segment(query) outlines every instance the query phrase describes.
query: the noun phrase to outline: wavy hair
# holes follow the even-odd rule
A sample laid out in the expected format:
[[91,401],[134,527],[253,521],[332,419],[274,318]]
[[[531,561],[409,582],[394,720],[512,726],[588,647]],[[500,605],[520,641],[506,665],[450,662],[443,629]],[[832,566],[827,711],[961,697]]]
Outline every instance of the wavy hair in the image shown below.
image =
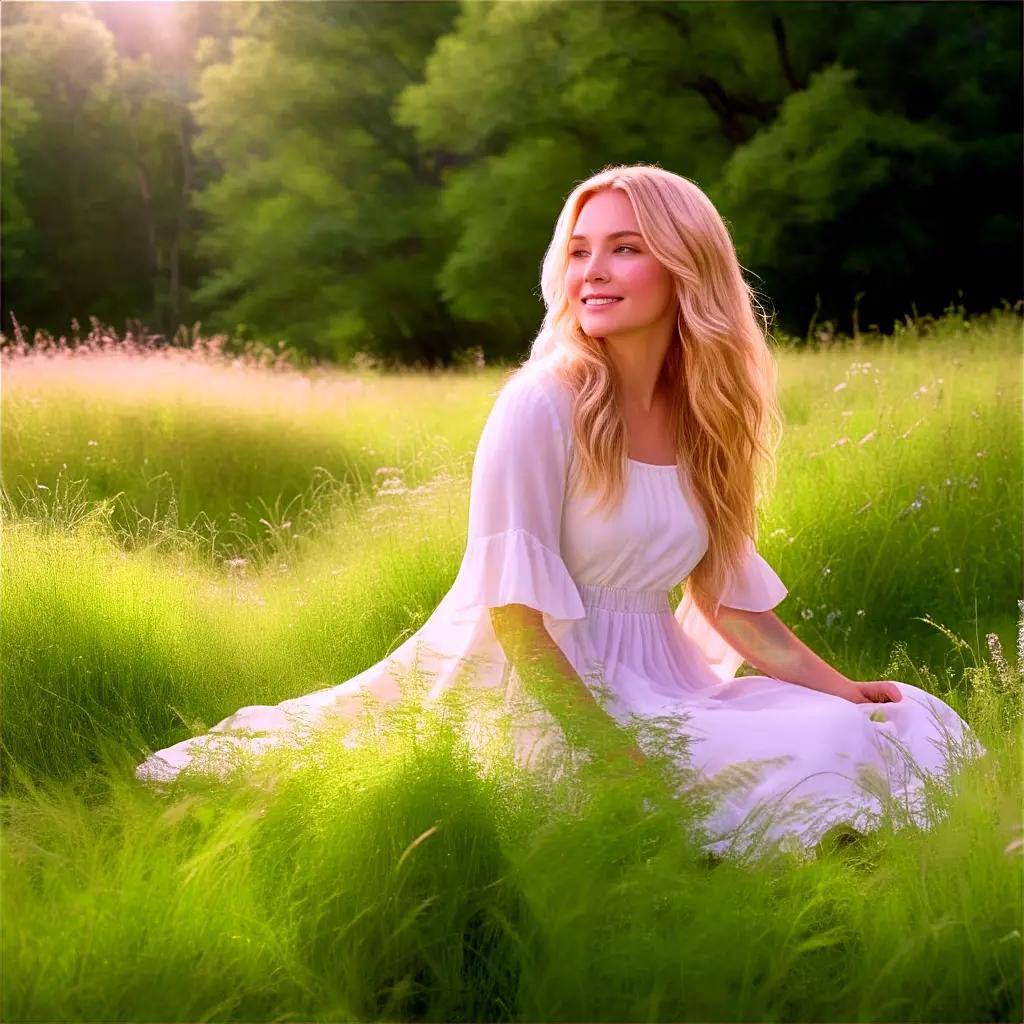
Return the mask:
[[595,193],[609,189],[623,190],[633,207],[640,232],[653,255],[672,273],[678,303],[676,329],[661,369],[662,384],[671,398],[671,420],[681,484],[703,512],[709,532],[708,550],[686,581],[694,604],[708,617],[716,616],[727,578],[741,566],[747,536],[757,544],[757,503],[775,481],[777,470],[775,452],[784,426],[777,398],[777,366],[769,345],[768,322],[752,290],[743,278],[734,245],[723,220],[705,193],[689,180],[652,164],[610,165],[576,186],[566,199],[542,264],[541,287],[547,313],[524,366],[543,363],[571,390],[573,442],[569,490],[598,491],[597,510],[620,504],[624,491],[628,449],[626,426],[616,403],[611,363],[602,342],[584,332],[566,294],[569,240],[583,204]]

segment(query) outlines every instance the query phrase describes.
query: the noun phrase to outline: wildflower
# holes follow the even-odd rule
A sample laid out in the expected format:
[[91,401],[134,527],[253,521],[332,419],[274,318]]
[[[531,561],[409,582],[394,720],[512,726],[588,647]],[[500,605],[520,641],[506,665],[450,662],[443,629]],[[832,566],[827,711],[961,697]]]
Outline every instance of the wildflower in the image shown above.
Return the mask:
[[836,393],[846,388],[847,386],[847,381],[842,381],[833,387],[833,392]]
[[898,518],[903,518],[911,512],[919,510],[923,505],[926,499],[923,486],[918,491],[917,495],[905,509],[901,510],[898,514]]
[[955,567],[953,571],[955,572],[953,573],[960,573],[960,571],[961,571],[959,567]]
[[981,450],[976,452],[976,457],[978,458],[982,458],[986,456],[987,454],[987,450]]
[[951,478],[946,478],[944,482],[946,487],[952,486],[953,482]]
[[860,439],[857,443],[860,447],[870,441],[876,436],[876,430],[871,430]]
[[98,442],[95,440],[91,439],[87,441],[88,446],[98,446]]
[[1024,599],[1018,599],[1017,603],[1019,611],[1017,645],[1017,656],[1018,666],[1020,670],[1024,671]]
[[986,642],[998,675],[1001,682],[1008,684],[1010,673],[1009,667],[1002,649],[998,635],[994,633],[990,633],[986,635]]
[[809,620],[814,617],[814,612],[810,607],[806,607],[801,610],[801,617],[805,620]]
[[240,557],[236,557],[226,561],[226,565],[233,568],[239,568],[247,565],[247,559]]
[[823,575],[827,575],[831,574],[831,570],[832,571],[830,567],[827,566],[822,569],[822,573]]
[[865,616],[865,610],[863,609],[859,609],[855,612],[858,617],[862,617]]
[[940,532],[940,527],[937,525],[935,525],[930,528],[929,532],[933,534]]
[[837,447],[845,445],[849,443],[849,437],[844,436],[839,438],[832,443],[830,447]]
[[48,491],[51,489],[47,485],[36,482],[37,489]]

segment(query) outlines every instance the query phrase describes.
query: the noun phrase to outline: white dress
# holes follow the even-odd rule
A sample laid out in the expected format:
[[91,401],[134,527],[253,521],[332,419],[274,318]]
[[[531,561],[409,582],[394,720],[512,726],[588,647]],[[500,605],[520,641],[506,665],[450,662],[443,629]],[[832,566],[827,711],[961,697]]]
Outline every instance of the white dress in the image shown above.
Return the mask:
[[[569,396],[564,386],[539,365],[531,364],[500,391],[484,427],[473,462],[467,547],[456,580],[426,623],[391,655],[346,682],[270,706],[245,707],[203,734],[151,754],[136,770],[138,778],[168,782],[188,765],[207,772],[231,748],[254,752],[286,742],[297,747],[309,726],[351,714],[368,694],[387,705],[401,696],[397,680],[414,663],[427,680],[426,697],[432,701],[461,686],[498,694],[505,708],[522,701],[522,688],[495,636],[488,608],[517,602],[541,611],[546,628],[581,678],[605,699],[605,709],[623,724],[643,718],[679,721],[689,739],[689,768],[717,794],[718,806],[703,823],[712,839],[704,848],[720,854],[739,849],[758,831],[795,849],[808,849],[832,825],[845,820],[866,831],[880,820],[880,792],[897,799],[913,818],[921,808],[923,774],[944,776],[951,769],[950,746],[981,756],[985,751],[964,721],[942,699],[901,681],[902,702],[860,704],[762,675],[733,678],[744,658],[728,645],[687,597],[673,610],[668,593],[693,570],[707,549],[707,526],[676,467],[629,461],[624,504],[606,518],[589,511],[591,496],[565,495],[572,436]],[[779,577],[749,542],[746,564],[721,597],[725,606],[752,611],[770,610],[788,594]],[[525,762],[552,737],[553,719],[535,711],[517,740]],[[745,780],[739,789],[714,789]]]

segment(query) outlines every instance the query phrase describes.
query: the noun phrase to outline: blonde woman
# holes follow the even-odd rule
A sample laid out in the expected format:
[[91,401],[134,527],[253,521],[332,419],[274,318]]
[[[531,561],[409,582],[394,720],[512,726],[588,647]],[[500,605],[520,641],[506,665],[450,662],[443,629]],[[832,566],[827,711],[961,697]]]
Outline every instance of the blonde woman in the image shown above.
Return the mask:
[[[802,643],[773,611],[788,590],[755,547],[761,478],[772,473],[781,420],[777,404],[775,364],[727,229],[707,196],[692,181],[652,165],[608,167],[574,188],[563,206],[541,270],[546,316],[527,361],[507,378],[490,413],[473,461],[467,548],[455,582],[429,620],[390,657],[344,683],[270,707],[245,707],[211,731],[154,754],[137,770],[140,778],[171,779],[198,754],[226,746],[274,745],[296,728],[352,713],[366,695],[388,703],[400,697],[399,679],[414,663],[429,681],[426,700],[442,699],[461,688],[489,691],[520,713],[517,744],[526,763],[565,738],[604,736],[613,751],[642,765],[646,754],[621,728],[626,722],[676,715],[690,740],[691,767],[711,783],[750,763],[764,769],[744,791],[724,798],[708,822],[714,854],[738,848],[755,832],[808,849],[840,822],[864,830],[877,820],[879,790],[908,804],[920,799],[924,774],[945,772],[951,747],[966,740],[978,755],[985,752],[957,713],[937,697],[900,680],[851,681]],[[685,578],[684,599],[673,610],[669,591]],[[762,674],[734,677],[744,659]]]

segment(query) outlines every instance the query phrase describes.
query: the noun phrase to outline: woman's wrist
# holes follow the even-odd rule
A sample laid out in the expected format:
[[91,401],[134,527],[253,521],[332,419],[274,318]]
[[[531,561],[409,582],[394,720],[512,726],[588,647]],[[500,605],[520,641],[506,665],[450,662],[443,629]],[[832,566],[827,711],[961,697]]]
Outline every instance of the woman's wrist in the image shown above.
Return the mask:
[[864,702],[864,697],[862,692],[855,682],[844,676],[840,677],[836,684],[836,689],[833,691],[835,695],[855,703],[860,703]]

